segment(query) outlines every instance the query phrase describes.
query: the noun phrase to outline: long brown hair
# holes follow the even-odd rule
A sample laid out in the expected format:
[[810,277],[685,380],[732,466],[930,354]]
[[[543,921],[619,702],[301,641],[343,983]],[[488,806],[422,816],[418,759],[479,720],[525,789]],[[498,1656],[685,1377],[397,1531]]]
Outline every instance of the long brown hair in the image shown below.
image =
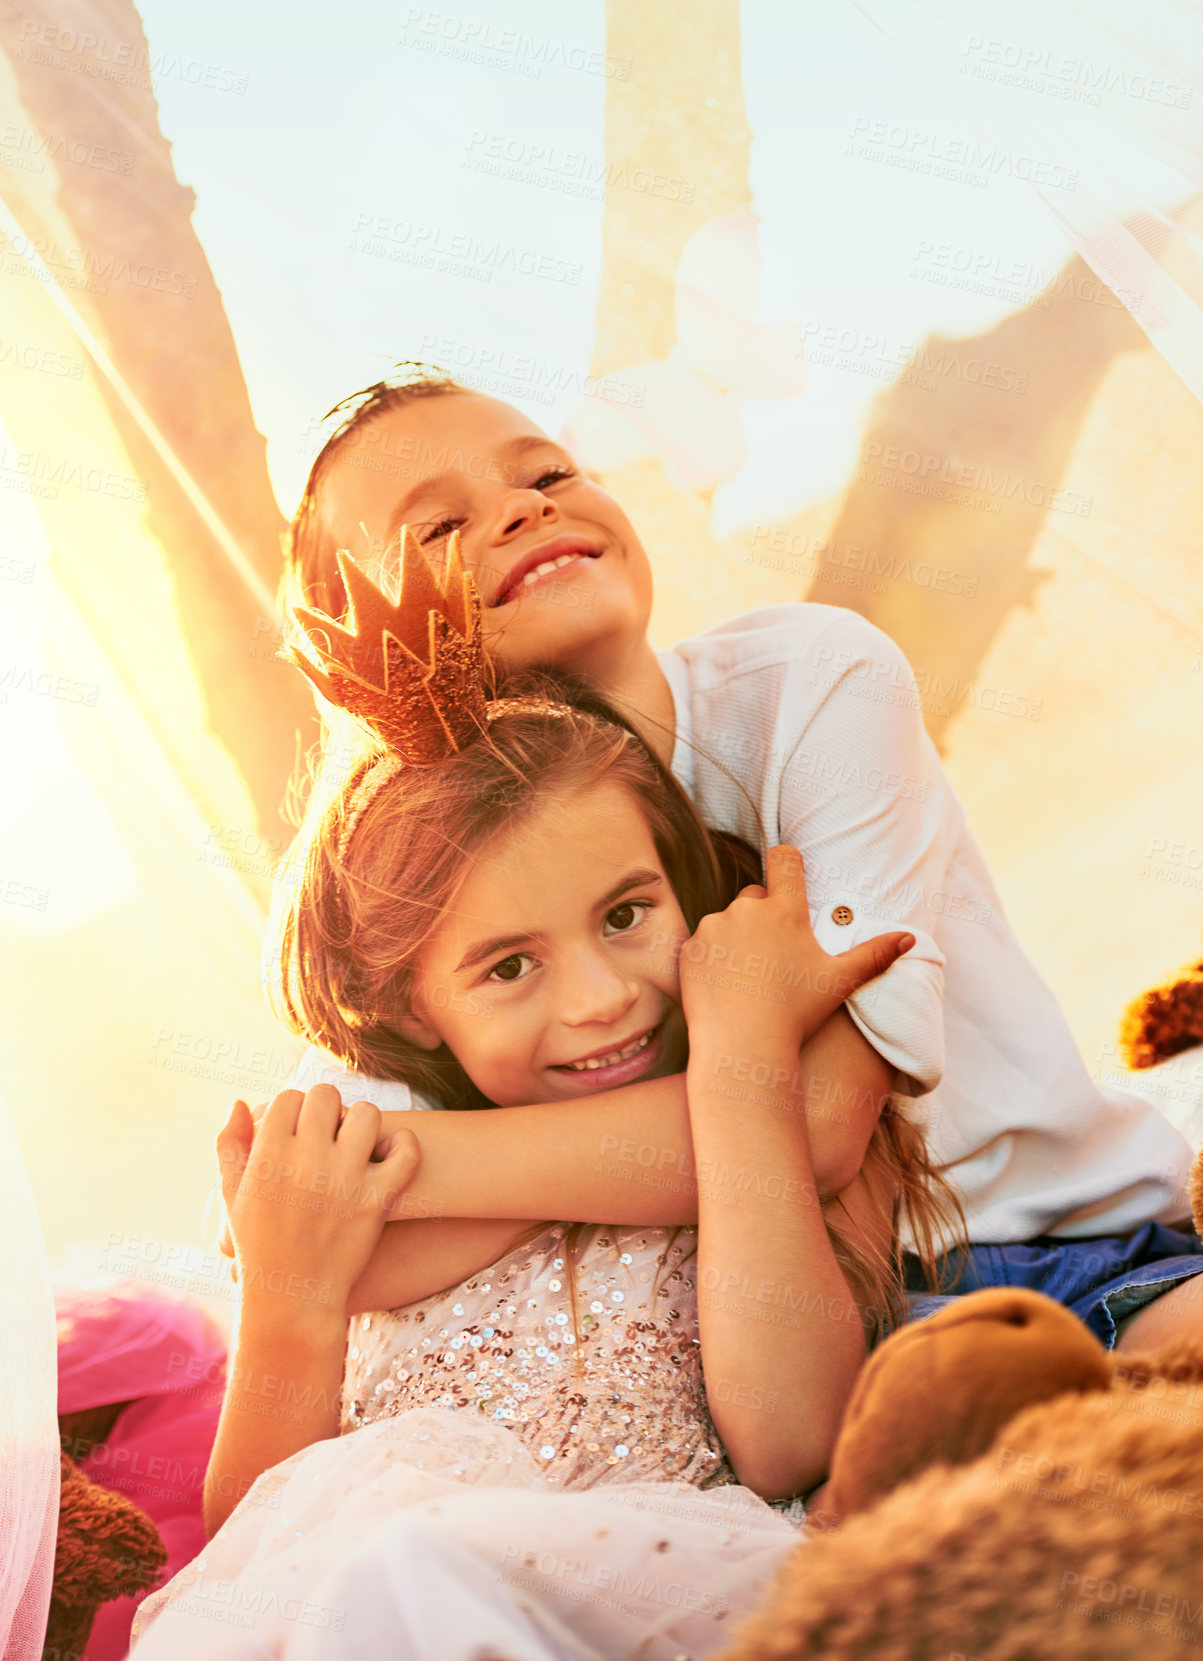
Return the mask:
[[[684,789],[629,722],[582,682],[560,671],[529,671],[506,682],[503,694],[569,704],[568,714],[510,708],[481,738],[434,766],[397,768],[380,746],[343,726],[330,732],[300,831],[282,869],[269,937],[268,976],[273,1005],[288,1027],[366,1076],[399,1080],[446,1109],[492,1108],[447,1047],[426,1051],[403,1035],[400,1016],[410,1008],[423,951],[453,903],[471,863],[551,797],[605,780],[623,786],[637,802],[690,932],[706,914],[725,908],[742,884],[761,880],[759,858],[738,836],[707,830]],[[935,1282],[936,1260],[956,1230],[959,1207],[944,1177],[929,1163],[921,1133],[887,1109],[872,1138],[864,1169],[879,1176],[897,1223],[908,1222],[915,1251]],[[899,1249],[872,1252],[828,1208],[828,1229],[838,1261],[862,1309],[871,1336],[898,1319],[903,1298]]]
[[274,1006],[290,1028],[368,1076],[401,1080],[447,1109],[491,1107],[447,1049],[425,1051],[403,1036],[399,1018],[409,1008],[422,951],[444,918],[470,866],[494,838],[513,829],[550,797],[606,780],[624,787],[638,803],[678,903],[691,932],[704,915],[726,905],[723,864],[686,793],[627,721],[569,676],[535,670],[506,682],[505,696],[567,703],[567,715],[515,708],[491,723],[487,734],[436,765],[400,769],[373,791],[370,774],[390,762],[386,752],[364,740],[356,754],[329,742],[300,832],[285,860],[270,932],[268,970]]

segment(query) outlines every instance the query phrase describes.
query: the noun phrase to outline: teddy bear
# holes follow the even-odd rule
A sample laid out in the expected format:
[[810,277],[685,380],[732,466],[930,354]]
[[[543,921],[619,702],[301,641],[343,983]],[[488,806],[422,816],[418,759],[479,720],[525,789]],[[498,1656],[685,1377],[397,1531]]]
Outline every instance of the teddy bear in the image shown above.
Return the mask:
[[[848,1404],[814,1532],[790,1559],[762,1609],[740,1628],[718,1661],[1127,1661],[1176,1661],[1203,1646],[1203,1340],[1182,1339],[1151,1356],[1116,1356],[1064,1308],[1024,1288],[976,1292],[895,1333],[870,1357]],[[1203,1233],[1203,1153],[1190,1182],[1196,1226]]]
[[[97,1611],[104,1602],[138,1593],[157,1579],[167,1560],[167,1551],[153,1522],[125,1496],[100,1486],[82,1472],[67,1452],[61,1452],[60,1505],[51,1599],[42,1661],[81,1661]],[[103,1439],[105,1427],[79,1414],[60,1419],[60,1434],[74,1445]]]
[[217,1425],[226,1369],[225,1336],[207,1311],[188,1297],[123,1276],[74,1284],[64,1279],[54,1285],[58,1341],[58,1419],[64,1462],[61,1512],[44,1661],[74,1661],[86,1651],[92,1661],[116,1661],[128,1651],[133,1610],[148,1588],[192,1559],[203,1548],[202,1484]]
[[1120,1049],[1128,1067],[1134,1070],[1147,1069],[1203,1041],[1203,964],[1203,960],[1188,966],[1161,985],[1145,992],[1131,1003],[1124,1014],[1120,1031]]

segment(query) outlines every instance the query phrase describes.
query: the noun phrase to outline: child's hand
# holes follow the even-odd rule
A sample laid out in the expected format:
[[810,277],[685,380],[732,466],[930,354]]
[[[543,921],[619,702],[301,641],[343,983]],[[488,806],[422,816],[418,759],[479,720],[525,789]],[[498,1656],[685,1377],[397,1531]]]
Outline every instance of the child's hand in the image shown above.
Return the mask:
[[810,923],[801,854],[792,845],[782,844],[769,849],[766,864],[767,887],[749,884],[723,912],[705,916],[680,953],[681,998],[690,1033],[732,1032],[744,1043],[782,1039],[800,1048],[856,989],[883,972],[915,943],[912,934],[881,935],[833,957],[825,953],[815,938]]
[[[227,1167],[236,1164],[239,1173],[248,1158],[256,1128],[261,1122],[270,1104],[265,1101],[250,1108],[244,1101],[235,1103],[236,1110],[245,1109],[247,1113],[237,1114],[244,1133],[240,1136],[231,1131],[236,1115],[232,1113],[223,1133],[225,1144],[219,1143],[219,1160],[222,1184],[222,1216],[217,1248],[221,1254],[233,1259],[235,1255],[235,1245],[229,1226],[227,1202],[231,1191],[226,1176]],[[383,1159],[397,1129],[408,1131],[405,1112],[395,1111],[380,1111],[378,1140],[372,1155],[375,1160]],[[397,1221],[409,1217],[403,1193],[390,1209],[386,1221]],[[233,1265],[232,1276],[237,1279],[237,1267]],[[344,1118],[349,1109],[341,1107],[341,1114]]]
[[380,1111],[365,1102],[355,1102],[344,1112],[337,1090],[321,1084],[305,1094],[287,1090],[276,1097],[256,1127],[247,1103],[237,1102],[217,1142],[225,1206],[235,1246],[244,1298],[268,1293],[294,1297],[300,1310],[308,1303],[341,1304],[368,1263],[383,1226],[419,1166],[420,1150],[415,1136],[403,1127],[394,1132],[377,1163],[372,1158],[380,1133]]

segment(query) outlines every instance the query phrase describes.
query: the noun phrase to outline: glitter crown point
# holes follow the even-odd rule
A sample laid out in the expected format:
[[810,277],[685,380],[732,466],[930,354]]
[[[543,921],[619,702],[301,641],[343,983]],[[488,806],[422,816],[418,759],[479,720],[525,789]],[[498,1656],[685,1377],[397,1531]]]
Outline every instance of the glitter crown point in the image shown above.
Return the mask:
[[342,622],[300,605],[290,608],[307,650],[291,645],[291,658],[324,697],[364,722],[402,761],[425,766],[463,748],[486,727],[485,667],[480,623],[481,603],[473,577],[463,567],[458,531],[450,536],[445,569],[441,577],[407,526],[401,530],[401,574],[395,603],[342,549],[336,558],[348,598],[348,617]]

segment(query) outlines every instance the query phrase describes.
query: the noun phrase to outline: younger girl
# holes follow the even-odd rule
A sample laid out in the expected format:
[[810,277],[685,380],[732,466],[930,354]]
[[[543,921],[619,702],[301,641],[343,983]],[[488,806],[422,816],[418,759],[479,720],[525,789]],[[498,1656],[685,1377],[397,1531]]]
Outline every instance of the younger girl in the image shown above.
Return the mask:
[[[240,1103],[221,1141],[247,1161],[226,1183],[243,1293],[236,1359],[210,1472],[211,1522],[222,1522],[220,1496],[263,1474],[199,1560],[145,1606],[137,1657],[253,1654],[549,1657],[708,1654],[726,1639],[731,1615],[753,1607],[798,1536],[758,1498],[803,1492],[822,1477],[843,1403],[864,1351],[864,1321],[827,1236],[810,1166],[806,1122],[779,1087],[730,1093],[731,1075],[789,1079],[801,1046],[852,990],[893,962],[909,937],[885,937],[831,959],[813,941],[797,852],[774,848],[766,877],[725,909],[716,853],[683,793],[633,732],[599,705],[574,707],[537,692],[488,702],[477,683],[470,586],[465,610],[431,618],[432,658],[416,681],[401,642],[415,639],[411,618],[358,615],[356,637],[383,644],[386,665],[326,662],[327,688],[368,708],[387,738],[302,840],[305,868],[284,929],[287,1006],[312,1037],[455,1105],[573,1104],[625,1083],[680,1071],[689,1021],[688,1097],[699,1170],[699,1229],[425,1220],[401,1223],[364,1281],[381,1226],[416,1167],[416,1142],[403,1131],[374,1164],[379,1114],[324,1087],[278,1096],[254,1132]],[[893,1216],[875,1216],[868,1179],[848,1201],[858,1228],[888,1262]],[[881,1131],[883,1171],[895,1145]]]

